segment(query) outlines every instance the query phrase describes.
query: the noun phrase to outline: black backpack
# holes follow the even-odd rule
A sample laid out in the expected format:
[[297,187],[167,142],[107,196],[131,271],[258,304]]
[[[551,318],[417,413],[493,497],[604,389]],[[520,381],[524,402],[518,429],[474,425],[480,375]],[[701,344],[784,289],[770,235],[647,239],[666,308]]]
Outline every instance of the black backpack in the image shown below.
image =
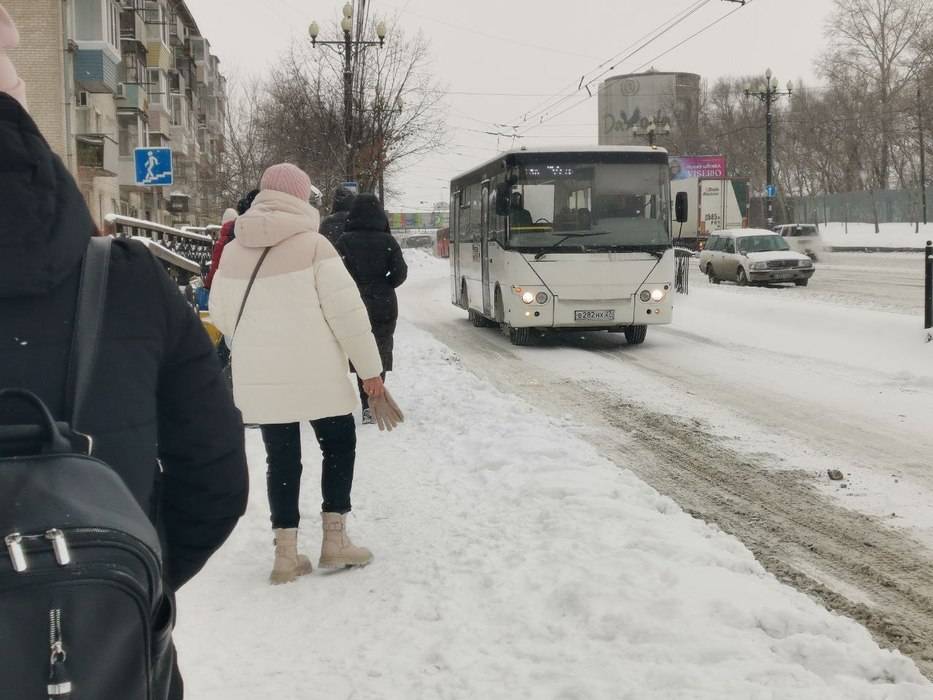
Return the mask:
[[0,390],[0,401],[20,400],[32,405],[37,421],[35,425],[0,425],[0,626],[0,697],[18,700],[165,700],[173,661],[171,636],[174,614],[170,596],[163,594],[161,552],[157,531],[120,477],[106,464],[90,456],[93,438],[80,434],[81,413],[87,397],[102,320],[110,257],[110,238],[91,239],[82,270],[67,391],[71,413],[70,423],[57,422],[41,399],[25,389]]

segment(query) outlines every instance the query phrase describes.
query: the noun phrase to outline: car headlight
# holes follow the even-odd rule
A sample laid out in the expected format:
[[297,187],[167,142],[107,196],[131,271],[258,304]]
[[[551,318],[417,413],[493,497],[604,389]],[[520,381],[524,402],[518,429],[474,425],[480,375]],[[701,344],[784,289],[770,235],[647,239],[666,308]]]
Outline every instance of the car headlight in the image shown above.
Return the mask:
[[640,293],[639,298],[640,298],[642,302],[647,302],[651,300],[651,293],[649,290],[645,289]]
[[544,304],[548,302],[549,298],[547,293],[542,291],[536,295],[535,300],[538,304]]
[[664,290],[659,289],[655,289],[651,291],[650,296],[651,300],[655,302],[660,302],[664,298],[665,294]]
[[757,262],[751,264],[750,269],[753,270],[767,270],[767,262]]
[[523,303],[528,304],[533,303],[535,299],[535,295],[529,291],[523,292],[522,299]]
[[808,260],[802,260],[798,261],[798,267],[809,268],[813,266],[813,265],[812,261]]

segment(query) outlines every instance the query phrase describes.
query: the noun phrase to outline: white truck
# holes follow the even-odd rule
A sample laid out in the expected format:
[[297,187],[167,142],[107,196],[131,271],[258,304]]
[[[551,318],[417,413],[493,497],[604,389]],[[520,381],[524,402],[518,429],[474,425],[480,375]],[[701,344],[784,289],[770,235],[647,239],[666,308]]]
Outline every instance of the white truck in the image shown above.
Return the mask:
[[686,192],[688,199],[688,220],[683,225],[674,223],[672,232],[675,246],[690,248],[694,250],[700,250],[711,233],[720,230],[746,227],[748,223],[748,207],[749,193],[748,180],[744,178],[724,178],[690,177],[671,181],[671,203],[675,200],[678,192]]

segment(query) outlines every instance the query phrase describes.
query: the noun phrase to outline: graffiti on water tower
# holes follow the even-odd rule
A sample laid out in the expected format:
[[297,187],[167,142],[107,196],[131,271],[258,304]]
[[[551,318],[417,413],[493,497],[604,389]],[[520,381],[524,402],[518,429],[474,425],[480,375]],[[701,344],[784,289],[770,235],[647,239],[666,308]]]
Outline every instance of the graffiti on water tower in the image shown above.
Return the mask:
[[640,109],[636,107],[632,114],[627,114],[625,110],[620,110],[617,114],[607,113],[603,116],[603,133],[608,135],[617,132],[631,132],[635,127],[646,128],[653,122],[659,130],[672,127],[672,120],[659,109],[653,115],[643,116]]

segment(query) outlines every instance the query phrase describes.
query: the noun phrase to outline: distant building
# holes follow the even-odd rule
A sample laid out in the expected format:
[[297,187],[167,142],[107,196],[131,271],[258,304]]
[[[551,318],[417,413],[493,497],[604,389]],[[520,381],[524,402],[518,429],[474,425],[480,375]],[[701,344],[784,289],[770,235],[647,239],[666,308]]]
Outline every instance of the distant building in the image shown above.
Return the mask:
[[[96,221],[101,222],[106,214],[113,212],[175,225],[216,223],[225,204],[217,199],[221,180],[227,88],[216,59],[183,0],[4,0],[4,5],[16,21],[22,38],[21,47],[9,52],[27,86],[30,111],[50,143],[74,175]],[[175,183],[172,187],[139,187],[135,185],[134,148],[161,146],[173,148]]]
[[[700,76],[692,73],[664,73],[653,71],[645,73],[612,76],[600,84],[598,98],[599,119],[598,132],[598,144],[603,145],[644,145],[647,137],[634,134],[636,129],[645,129],[653,122],[658,130],[657,144],[662,146],[673,144],[691,144],[699,130],[699,120]],[[672,132],[666,136],[660,133],[669,128]]]

